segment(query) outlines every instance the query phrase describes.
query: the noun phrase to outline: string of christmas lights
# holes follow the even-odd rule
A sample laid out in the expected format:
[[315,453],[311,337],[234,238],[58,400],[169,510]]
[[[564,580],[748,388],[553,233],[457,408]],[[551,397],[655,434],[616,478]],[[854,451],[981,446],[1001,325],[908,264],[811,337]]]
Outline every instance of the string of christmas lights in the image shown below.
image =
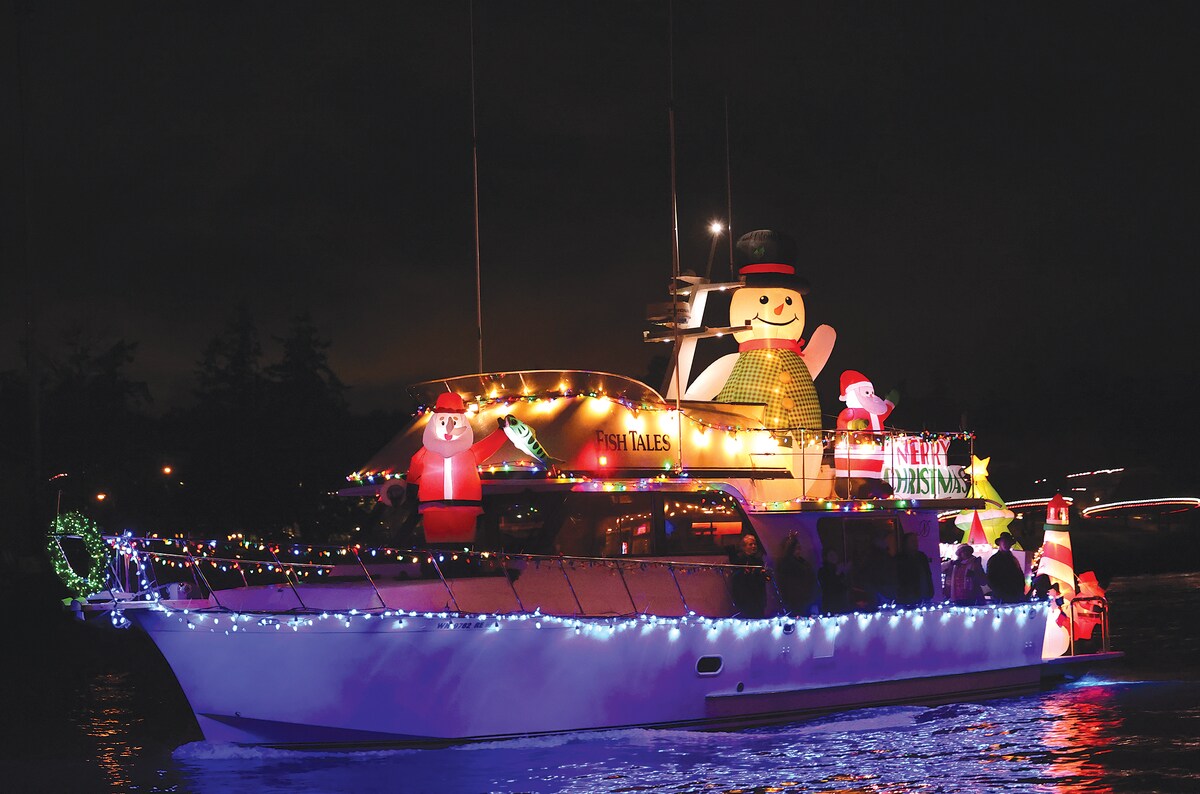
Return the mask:
[[[385,629],[426,631],[430,628],[429,621],[439,621],[434,628],[467,628],[499,631],[507,624],[532,622],[534,629],[553,628],[572,630],[577,634],[603,638],[635,628],[645,631],[664,630],[673,640],[684,630],[718,633],[729,630],[739,633],[770,631],[779,636],[818,629],[835,633],[853,620],[861,630],[876,621],[886,622],[893,631],[906,621],[908,630],[919,630],[927,620],[961,618],[965,627],[980,625],[998,629],[1006,618],[1024,622],[1037,617],[1045,618],[1050,602],[972,606],[958,606],[948,602],[911,608],[892,607],[873,612],[802,617],[780,616],[757,619],[700,617],[693,612],[681,617],[667,617],[645,614],[621,616],[591,617],[549,615],[539,612],[498,613],[409,611],[381,608],[372,610],[316,611],[307,614],[246,612],[214,608],[202,610],[172,608],[160,602],[151,608],[186,625],[189,630],[203,629],[231,636],[241,631],[261,629],[300,631],[330,621],[350,630],[357,623],[372,621]],[[123,614],[113,620],[128,623]]]
[[[729,564],[610,558],[589,558],[472,550],[464,549],[460,551],[407,549],[381,547],[365,548],[358,544],[339,547],[322,547],[298,544],[286,549],[280,546],[243,541],[224,545],[248,550],[269,551],[276,556],[281,552],[295,556],[308,555],[315,558],[354,557],[338,564],[394,563],[412,565],[458,562],[483,566],[485,562],[490,565],[532,564],[536,567],[543,565],[563,565],[570,569],[599,567],[611,570],[654,567],[686,573],[702,571],[733,572],[746,567]],[[330,575],[335,565],[300,561],[272,562],[244,557],[234,550],[227,557],[216,554],[215,542],[192,542],[170,539],[135,538],[122,536],[108,539],[117,552],[139,562],[147,558],[173,568],[187,568],[204,564],[223,572],[236,571],[253,574]],[[181,546],[181,552],[155,551],[148,548],[149,542]]]
[[[552,402],[561,399],[604,399],[622,406],[636,415],[642,411],[674,414],[677,408],[666,404],[654,404],[641,401],[637,402],[595,391],[575,391],[568,389],[546,392],[539,395],[476,396],[469,403],[475,414],[487,407],[499,405],[509,406],[520,403]],[[765,428],[759,425],[744,425],[721,423],[699,417],[685,411],[682,416],[703,432],[750,433],[765,433],[775,436],[803,433],[811,437],[805,446],[819,446],[826,450],[844,443],[851,437],[857,439],[860,434],[848,434],[844,431],[797,428]],[[404,474],[387,471],[357,471],[348,475],[346,480],[355,485],[368,485],[403,479]],[[942,432],[924,430],[915,434],[897,430],[900,440],[911,434],[924,442],[943,440],[961,440],[973,442],[976,434],[968,431]],[[481,473],[490,474],[529,468],[529,461],[506,461],[499,464],[478,467]],[[418,419],[432,410],[432,406],[420,405],[414,415]],[[573,479],[568,473],[564,478]],[[889,434],[870,434],[882,436]]]

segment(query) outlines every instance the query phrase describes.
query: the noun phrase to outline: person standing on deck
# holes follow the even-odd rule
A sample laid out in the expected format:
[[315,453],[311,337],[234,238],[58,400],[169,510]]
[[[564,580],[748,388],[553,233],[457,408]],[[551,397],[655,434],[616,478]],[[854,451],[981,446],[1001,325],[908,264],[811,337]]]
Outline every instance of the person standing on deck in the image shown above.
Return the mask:
[[783,545],[783,552],[776,566],[777,578],[781,597],[788,615],[809,616],[819,601],[819,594],[815,569],[804,556],[796,532],[791,532]]
[[974,554],[973,548],[967,544],[962,544],[955,550],[955,559],[948,563],[944,571],[946,576],[946,588],[951,602],[957,605],[976,605],[984,603],[983,586],[986,576],[978,558]]
[[762,567],[765,558],[756,538],[753,534],[746,533],[741,536],[739,549],[729,548],[730,564],[742,566],[754,566],[745,570],[734,571],[731,576],[732,597],[739,617],[746,618],[761,618],[765,616],[766,584]]
[[933,587],[930,558],[919,547],[919,539],[915,533],[909,532],[904,534],[901,551],[896,558],[897,580],[897,591],[896,602],[901,606],[913,606],[931,602],[933,595]]
[[829,614],[842,614],[850,611],[849,596],[849,584],[845,573],[840,564],[840,559],[836,549],[829,548],[824,551],[822,565],[818,571],[818,580],[821,592],[821,612]]
[[1014,540],[1012,535],[1006,532],[998,537],[996,542],[997,550],[989,559],[986,570],[987,583],[994,597],[1004,603],[1015,603],[1025,600],[1026,584],[1023,570],[1011,550]]

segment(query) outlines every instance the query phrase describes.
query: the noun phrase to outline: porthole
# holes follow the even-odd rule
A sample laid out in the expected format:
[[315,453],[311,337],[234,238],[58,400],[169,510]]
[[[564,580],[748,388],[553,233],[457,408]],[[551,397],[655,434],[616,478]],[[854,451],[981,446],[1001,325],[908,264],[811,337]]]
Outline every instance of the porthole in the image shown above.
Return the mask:
[[718,674],[723,669],[723,660],[721,656],[703,656],[697,661],[696,668],[698,674],[704,676],[710,676]]

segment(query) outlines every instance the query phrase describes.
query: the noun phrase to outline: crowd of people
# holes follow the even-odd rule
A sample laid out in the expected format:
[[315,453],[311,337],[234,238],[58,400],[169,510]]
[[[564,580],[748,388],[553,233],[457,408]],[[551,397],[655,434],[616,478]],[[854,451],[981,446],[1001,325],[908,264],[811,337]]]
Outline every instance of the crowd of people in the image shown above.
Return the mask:
[[[920,549],[917,535],[905,532],[897,552],[889,555],[886,544],[869,544],[851,564],[844,563],[837,549],[825,547],[819,567],[814,565],[805,557],[803,547],[794,531],[786,538],[773,566],[773,576],[768,577],[764,562],[765,557],[756,537],[748,533],[742,536],[738,547],[729,549],[730,563],[747,568],[734,573],[730,583],[737,615],[750,618],[766,616],[769,588],[773,578],[782,612],[798,616],[872,611],[887,603],[908,608],[934,602],[933,561]],[[953,558],[941,564],[944,598],[957,605],[1023,602],[1038,594],[1027,586],[1025,571],[1012,551],[1014,537],[1006,531],[996,540],[996,547],[985,567],[969,543],[957,547]]]

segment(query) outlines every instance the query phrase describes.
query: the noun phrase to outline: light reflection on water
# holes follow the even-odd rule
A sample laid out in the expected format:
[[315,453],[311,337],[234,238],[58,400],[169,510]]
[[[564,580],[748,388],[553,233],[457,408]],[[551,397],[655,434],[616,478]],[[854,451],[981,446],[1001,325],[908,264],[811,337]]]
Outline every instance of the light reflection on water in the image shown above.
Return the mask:
[[111,788],[116,789],[133,783],[127,776],[128,760],[141,753],[143,749],[140,745],[131,743],[131,729],[141,723],[143,719],[132,711],[128,673],[110,673],[97,676],[88,692],[90,696],[81,701],[79,711],[75,718],[84,729],[84,734],[95,740],[95,760],[108,779]]
[[[928,708],[902,707],[865,710],[816,721],[734,733],[635,730],[475,745],[448,749],[314,754],[193,743],[176,750],[173,761],[196,790],[209,792],[296,791],[347,792],[395,791],[594,792],[866,792],[1100,792],[1195,791],[1200,778],[1194,755],[1185,745],[1174,749],[1171,742],[1200,712],[1200,685],[1191,683],[1130,682],[1084,679],[1081,683],[1020,698]],[[1158,712],[1159,722],[1147,721],[1131,733],[1128,715],[1145,707]],[[1161,709],[1170,702],[1178,707],[1172,716]],[[1142,764],[1146,757],[1158,758],[1157,768]]]
[[295,792],[668,792],[675,794],[722,792],[1088,792],[1200,791],[1200,686],[1194,663],[1199,638],[1187,618],[1200,608],[1200,574],[1114,581],[1114,641],[1130,654],[1125,663],[1072,684],[1018,698],[942,706],[869,709],[813,721],[733,733],[634,730],[481,744],[446,749],[328,753],[294,752],[188,742],[198,736],[169,675],[144,663],[144,648],[78,680],[62,716],[46,715],[42,727],[62,734],[25,744],[36,752],[22,766],[0,758],[0,781],[21,781],[20,791]]

